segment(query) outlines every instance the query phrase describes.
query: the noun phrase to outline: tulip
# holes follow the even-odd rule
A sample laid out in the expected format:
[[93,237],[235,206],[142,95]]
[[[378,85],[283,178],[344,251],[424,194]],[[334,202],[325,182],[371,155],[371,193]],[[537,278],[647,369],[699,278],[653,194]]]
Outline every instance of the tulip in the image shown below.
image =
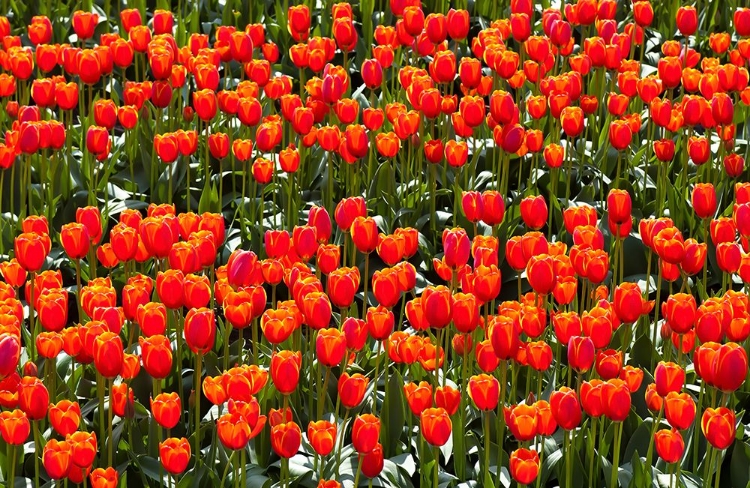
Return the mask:
[[169,438],[164,441],[159,443],[159,454],[161,463],[166,471],[173,475],[179,475],[185,471],[191,458],[191,451],[189,443],[186,438]]
[[693,35],[696,31],[698,26],[698,19],[697,10],[692,6],[681,6],[678,10],[676,16],[676,21],[679,31],[685,36]]
[[437,408],[428,408],[422,411],[420,417],[420,429],[425,439],[430,445],[439,447],[445,445],[451,435],[452,425],[450,417],[445,409],[439,407]]
[[81,418],[81,410],[78,403],[67,400],[62,400],[57,403],[50,405],[48,412],[50,423],[57,433],[62,436],[66,436],[78,430]]
[[295,353],[288,351],[281,351],[273,354],[270,367],[271,375],[274,385],[281,394],[288,395],[292,393],[296,390],[300,375],[301,359],[301,355],[299,352]]
[[493,410],[496,408],[499,401],[500,389],[498,380],[492,376],[485,374],[473,376],[469,379],[468,386],[469,396],[475,404],[478,409],[486,411]]
[[582,417],[581,406],[575,391],[566,387],[562,387],[557,391],[553,392],[550,397],[550,406],[552,414],[557,424],[565,430],[573,430],[579,425]]
[[368,379],[362,375],[358,373],[350,376],[348,373],[343,373],[340,377],[338,383],[338,393],[342,404],[345,408],[350,409],[357,407],[362,402],[368,383]]
[[540,460],[539,455],[536,451],[524,448],[520,448],[513,451],[510,456],[510,473],[514,480],[523,485],[531,484],[538,476],[540,469]]
[[380,419],[371,414],[363,414],[355,417],[352,427],[352,441],[354,448],[358,453],[363,454],[369,453],[376,447],[380,433]]
[[696,410],[695,401],[686,393],[670,392],[666,397],[664,402],[665,410],[665,415],[668,421],[675,429],[682,430],[689,428],[695,418]]
[[68,442],[51,439],[45,444],[42,456],[42,461],[48,476],[54,480],[59,480],[66,477],[71,467],[71,449]]
[[22,445],[28,439],[30,432],[30,423],[28,417],[22,410],[17,409],[12,411],[6,411],[0,412],[0,433],[3,439],[8,445],[15,446]]
[[21,410],[28,416],[29,420],[40,420],[46,416],[49,404],[49,393],[46,387],[40,379],[34,377],[26,376],[21,379],[18,391],[18,404]]
[[661,361],[657,365],[654,373],[654,377],[656,386],[656,390],[660,396],[664,397],[671,392],[680,392],[685,382],[685,371],[678,365],[674,363]]
[[718,348],[712,362],[712,368],[713,386],[726,393],[735,391],[743,384],[745,377],[740,373],[747,369],[748,360],[747,355],[744,349],[735,343],[727,343]]
[[734,412],[725,407],[713,408],[709,407],[704,410],[701,421],[701,429],[708,442],[715,448],[721,450],[728,448],[734,442],[735,438],[736,425]]

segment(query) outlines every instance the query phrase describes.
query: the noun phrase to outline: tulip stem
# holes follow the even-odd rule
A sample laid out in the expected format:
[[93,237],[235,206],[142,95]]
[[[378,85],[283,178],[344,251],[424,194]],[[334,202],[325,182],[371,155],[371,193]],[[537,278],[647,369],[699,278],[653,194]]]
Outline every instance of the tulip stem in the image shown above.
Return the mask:
[[81,294],[82,285],[81,282],[81,266],[80,259],[75,260],[76,275],[77,297],[78,321],[80,324],[83,320],[83,316]]
[[99,404],[99,442],[104,443],[106,428],[105,424],[104,407],[105,383],[104,379],[101,374],[97,372],[97,389]]
[[363,303],[362,318],[366,320],[366,316],[369,302],[368,297],[369,271],[369,253],[365,254],[364,276],[362,277],[363,281],[364,290],[363,299]]
[[[183,356],[182,352],[183,328],[183,324],[184,320],[182,315],[182,311],[174,311],[177,315],[175,343],[176,341],[176,363],[178,375],[177,382],[179,398],[184,402],[184,390],[182,378],[183,376],[183,366],[182,362]],[[180,416],[182,419],[182,412]]]
[[379,373],[380,357],[383,341],[378,341],[378,345],[376,350],[375,363],[375,368],[373,382],[373,400],[372,410],[374,415],[377,415],[377,401],[378,381]]
[[288,488],[290,480],[289,481],[290,476],[289,465],[289,459],[285,457],[281,458],[282,466],[282,474],[283,472],[282,481],[282,487]]
[[619,462],[621,442],[622,438],[622,422],[616,422],[614,429],[615,430],[614,453],[612,463],[612,468],[610,484],[610,488],[617,488],[618,484],[618,480]]
[[705,464],[703,480],[703,487],[710,487],[710,482],[711,468],[712,468],[715,450],[709,443],[707,447],[706,457],[704,459],[708,460]]
[[[721,456],[721,450],[716,449],[718,450],[715,451],[717,464],[716,467],[716,475],[715,479],[714,488],[719,488],[720,484],[721,470],[721,465],[722,461]],[[679,463],[678,465],[678,470],[679,468]]]
[[33,431],[35,450],[34,458],[35,472],[35,486],[41,486],[39,483],[39,465],[41,442],[39,428],[39,420],[33,420],[32,423],[33,427]]
[[[113,384],[114,380],[110,378],[109,383],[109,393],[110,391],[108,414],[108,436],[107,440],[108,446],[108,466],[113,466],[113,440],[112,435],[113,413],[113,405],[112,398]],[[159,380],[155,380],[158,382]]]
[[8,477],[9,483],[8,482],[9,487],[14,487],[15,471],[16,465],[17,449],[15,445],[9,444],[10,455],[9,478]]
[[243,447],[240,453],[240,458],[241,480],[241,487],[247,487],[246,479],[247,473],[247,469],[245,469],[246,463],[246,447]]
[[[655,351],[656,350],[657,344],[658,331],[659,311],[659,298],[661,293],[662,277],[662,270],[660,265],[659,267],[657,278],[657,289],[655,298],[654,313],[654,317],[652,339],[652,345]],[[652,363],[651,365],[653,369],[655,362],[656,355],[652,355]]]
[[340,473],[339,469],[341,462],[341,453],[345,437],[346,424],[349,417],[350,411],[347,407],[341,426],[340,431],[340,437],[336,455],[336,468],[335,472],[337,476],[337,480]]
[[[224,335],[223,356],[224,354],[223,363],[223,370],[226,371],[229,369],[229,342],[231,330],[229,322],[226,319],[224,322]],[[240,350],[240,356],[241,354],[241,348]]]
[[[485,418],[484,435],[485,439],[484,448],[484,476],[480,484],[485,483],[490,477],[490,468],[489,470],[491,443],[490,438],[491,438],[490,434],[491,426],[490,415],[489,410],[485,412]],[[502,450],[501,449],[502,444],[498,435],[498,450]],[[437,459],[436,462],[437,465]],[[499,471],[499,465],[498,468]]]
[[353,486],[355,488],[359,485],[359,481],[361,473],[362,466],[364,458],[364,455],[360,454],[358,456],[358,464]]
[[333,215],[334,211],[333,204],[333,170],[334,166],[333,159],[333,151],[328,151],[327,166],[328,173],[327,178],[327,189],[325,201],[325,207],[330,215]]
[[[573,444],[574,440],[574,430],[569,431],[563,431],[567,441],[566,464],[565,463],[566,474],[566,486],[568,487],[572,486],[572,472],[573,456],[574,448]],[[580,391],[580,387],[578,390]]]
[[36,359],[35,342],[36,338],[35,323],[35,309],[34,302],[35,280],[36,274],[33,270],[30,274],[29,301],[28,305],[29,309],[29,328],[31,339],[28,346],[31,351],[29,358],[32,361]]
[[[698,433],[700,429],[698,429],[698,425],[696,424],[693,430],[693,467],[692,472],[696,473],[698,468],[699,450],[699,440]],[[695,418],[701,418],[703,405],[703,401],[705,393],[705,383],[701,380],[698,402],[696,410]]]
[[[434,449],[435,464],[434,471],[434,482],[433,486],[438,487],[439,485],[439,458],[440,452],[439,447],[435,446]],[[357,486],[356,484],[355,487]]]
[[327,393],[328,387],[331,371],[331,367],[326,367],[326,372],[325,377],[323,382],[322,393],[320,390],[318,393],[318,419],[322,419],[323,413],[325,409],[325,405],[327,402]]
[[594,481],[594,458],[596,458],[596,427],[599,422],[599,417],[595,417],[591,419],[591,436],[593,448],[589,454],[589,486],[595,486]]
[[[498,432],[497,441],[498,445],[497,466],[497,470],[499,474],[502,459],[502,455],[505,433],[505,419],[503,411],[505,405],[505,401],[507,386],[508,360],[501,360],[500,363],[501,376],[500,381],[500,393],[498,405]],[[513,388],[511,391],[515,391]]]
[[200,464],[200,419],[201,421],[200,412],[200,393],[202,361],[202,353],[199,351],[196,355],[196,363],[194,375],[194,395],[195,423],[194,427],[196,464]]

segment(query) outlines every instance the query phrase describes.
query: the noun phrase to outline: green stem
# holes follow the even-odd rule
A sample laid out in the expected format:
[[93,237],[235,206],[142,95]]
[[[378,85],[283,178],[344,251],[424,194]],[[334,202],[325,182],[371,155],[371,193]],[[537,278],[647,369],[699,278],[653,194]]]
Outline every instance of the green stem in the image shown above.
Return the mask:
[[14,479],[15,481],[16,456],[17,458],[17,447],[14,445],[8,445],[11,452],[10,459],[11,459],[10,463],[9,476],[9,486],[11,487],[15,486]]
[[623,426],[621,421],[615,424],[615,431],[614,452],[610,484],[610,488],[618,488],[618,481],[619,461]]
[[39,461],[41,454],[41,436],[39,430],[39,421],[37,420],[32,421],[33,429],[34,440],[35,450],[34,456],[35,478],[35,486],[41,486],[39,482]]
[[[110,397],[108,412],[108,424],[107,422],[108,430],[107,444],[108,446],[108,466],[113,466],[113,438],[112,431],[113,417],[112,396],[113,384],[114,380],[110,378],[109,383],[109,387]],[[155,380],[156,382],[161,381],[159,380]]]
[[[484,476],[481,483],[484,483],[491,478],[490,471],[490,448],[491,446],[490,437],[491,424],[489,411],[486,411],[484,415],[485,416],[484,437],[485,435],[484,452],[484,463],[483,468],[484,472]],[[502,449],[501,448],[501,444],[498,438],[498,450]],[[499,470],[499,464],[498,467]]]
[[35,343],[36,337],[35,310],[35,299],[34,295],[35,287],[35,279],[36,273],[31,271],[30,276],[29,296],[30,300],[28,304],[29,312],[29,330],[32,337],[28,346],[31,352],[30,357],[32,361],[36,359]]
[[594,487],[594,461],[596,456],[595,452],[596,448],[596,431],[599,418],[594,417],[591,424],[592,426],[591,436],[593,443],[593,448],[589,455],[589,464],[588,473],[589,487]]
[[330,367],[326,367],[326,372],[325,377],[323,383],[322,392],[319,391],[318,398],[318,419],[322,419],[323,414],[325,410],[325,405],[327,402],[327,395],[329,379],[330,379],[331,369]]
[[380,358],[383,341],[378,341],[378,346],[376,350],[375,363],[375,368],[373,382],[373,389],[372,410],[374,415],[377,415],[377,398],[378,384],[379,370]]
[[195,403],[193,408],[195,409],[195,422],[194,426],[195,446],[195,450],[196,464],[200,464],[200,422],[201,418],[200,413],[201,381],[202,359],[202,355],[199,351],[196,355],[196,363],[194,375],[194,381]]
[[354,487],[356,488],[359,484],[360,474],[361,476],[361,470],[364,458],[364,455],[360,454],[358,456],[358,464],[356,473],[353,486]]
[[350,414],[350,410],[346,409],[345,415],[341,424],[340,433],[339,445],[337,449],[336,456],[336,469],[335,471],[336,475],[338,481],[340,473],[341,457],[341,453],[345,437],[346,425]]

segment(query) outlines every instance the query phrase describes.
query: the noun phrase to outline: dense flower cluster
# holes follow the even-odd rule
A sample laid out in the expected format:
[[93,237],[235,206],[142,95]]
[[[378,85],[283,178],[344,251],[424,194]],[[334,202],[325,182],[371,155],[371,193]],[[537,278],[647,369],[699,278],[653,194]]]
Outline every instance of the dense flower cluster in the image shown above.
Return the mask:
[[[186,19],[165,10],[124,9],[111,20],[81,9],[66,19],[33,16],[29,26],[11,26],[20,16],[0,17],[0,128],[0,210],[5,204],[3,178],[10,174],[10,211],[0,223],[14,239],[10,250],[0,234],[0,433],[7,448],[2,479],[33,478],[35,487],[50,481],[114,488],[126,478],[171,485],[242,486],[277,482],[332,488],[366,477],[386,486],[434,486],[472,481],[487,487],[500,486],[504,468],[519,485],[552,485],[624,486],[621,470],[645,486],[663,472],[682,485],[684,473],[719,487],[724,457],[750,451],[743,429],[750,334],[750,183],[744,181],[750,47],[750,9],[719,7],[731,32],[721,32],[693,6],[668,7],[640,0],[621,8],[615,0],[581,0],[546,9],[529,0],[475,3],[476,12],[405,0],[391,0],[385,12],[366,13],[364,4],[338,3],[319,11],[304,4],[275,9],[282,29],[248,13],[245,28],[211,21],[209,33],[186,33]],[[70,43],[57,44],[58,21],[75,34]],[[65,208],[56,193],[78,191]],[[630,273],[630,261],[643,259],[643,273]]]

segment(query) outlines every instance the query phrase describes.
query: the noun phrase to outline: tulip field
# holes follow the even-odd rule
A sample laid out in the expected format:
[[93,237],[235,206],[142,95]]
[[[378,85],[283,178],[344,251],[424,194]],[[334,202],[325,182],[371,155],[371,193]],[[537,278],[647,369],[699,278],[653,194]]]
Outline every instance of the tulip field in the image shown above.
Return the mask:
[[289,1],[2,0],[0,12],[0,487],[485,488],[533,487],[740,488],[750,487],[750,177],[745,165],[750,149],[750,8],[736,0],[429,0]]

